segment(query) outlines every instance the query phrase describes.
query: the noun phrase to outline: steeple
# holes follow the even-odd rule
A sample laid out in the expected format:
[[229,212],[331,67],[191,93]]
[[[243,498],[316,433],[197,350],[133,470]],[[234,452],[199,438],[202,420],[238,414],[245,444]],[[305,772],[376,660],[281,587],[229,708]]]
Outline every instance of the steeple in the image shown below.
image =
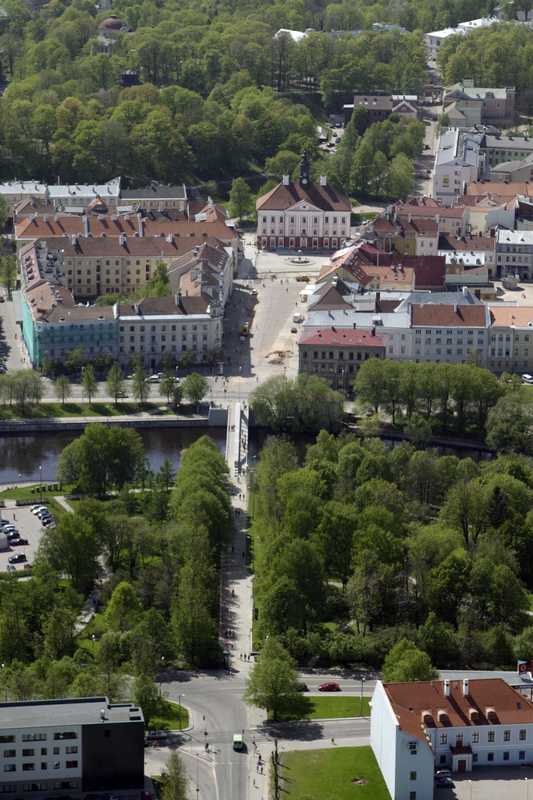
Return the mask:
[[310,184],[310,162],[309,157],[307,151],[304,151],[301,158],[300,167],[300,183],[305,186]]

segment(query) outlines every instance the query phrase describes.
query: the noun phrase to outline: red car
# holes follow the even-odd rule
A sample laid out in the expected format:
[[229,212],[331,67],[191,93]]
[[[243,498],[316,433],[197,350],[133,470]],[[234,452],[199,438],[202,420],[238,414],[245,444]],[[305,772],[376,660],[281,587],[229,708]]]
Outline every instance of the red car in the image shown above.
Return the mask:
[[319,687],[319,691],[322,692],[334,692],[341,691],[340,685],[338,683],[334,682],[330,682],[322,684]]

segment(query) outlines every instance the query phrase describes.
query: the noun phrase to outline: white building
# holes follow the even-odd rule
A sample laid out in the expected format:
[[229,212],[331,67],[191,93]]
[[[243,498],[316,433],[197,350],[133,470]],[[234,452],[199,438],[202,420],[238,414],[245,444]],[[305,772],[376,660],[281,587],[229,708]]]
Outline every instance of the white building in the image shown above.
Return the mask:
[[430,32],[425,34],[425,40],[429,62],[436,62],[438,53],[441,46],[450,36],[457,35],[466,35],[471,32],[483,28],[491,26],[501,21],[496,17],[485,17],[459,23],[456,27],[449,27],[441,30]]
[[484,158],[480,150],[483,135],[464,131],[455,128],[451,128],[442,132],[439,138],[434,166],[432,197],[447,205],[453,205],[457,197],[463,194],[467,184],[478,179],[483,168]]
[[337,250],[350,235],[350,223],[351,201],[328,184],[326,177],[321,177],[319,184],[312,183],[310,177],[310,161],[304,152],[300,167],[300,181],[291,181],[289,176],[284,176],[282,182],[256,201],[257,217],[257,246],[261,249]]
[[112,792],[130,800],[140,800],[144,784],[144,721],[141,709],[128,703],[112,704],[103,696],[68,700],[30,701],[0,704],[0,737],[3,768],[0,772],[0,792],[5,799],[60,797],[82,798],[88,792]]
[[533,704],[500,678],[454,681],[437,681],[414,683],[377,683],[371,702],[371,746],[393,800],[434,800],[434,769],[445,768],[457,773],[469,772],[477,766],[515,766],[529,764],[533,757]]

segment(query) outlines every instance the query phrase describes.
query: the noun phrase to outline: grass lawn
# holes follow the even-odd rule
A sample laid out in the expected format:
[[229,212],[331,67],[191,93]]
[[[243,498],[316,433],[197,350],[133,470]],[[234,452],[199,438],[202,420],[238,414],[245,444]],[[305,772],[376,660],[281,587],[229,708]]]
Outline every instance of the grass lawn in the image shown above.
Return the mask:
[[187,727],[189,722],[189,715],[187,710],[182,706],[167,700],[163,700],[161,704],[160,712],[150,720],[149,729],[154,730],[180,730]]
[[[390,800],[390,796],[370,747],[340,748],[289,752],[282,756],[281,784],[284,800],[358,800],[363,797],[372,800]],[[361,784],[356,783],[357,779],[363,781]]]
[[167,407],[163,398],[159,403],[145,403],[140,410],[138,404],[129,402],[119,402],[116,406],[112,403],[107,403],[95,401],[91,404],[86,403],[66,402],[63,406],[61,403],[45,402],[27,408],[23,415],[16,406],[0,407],[0,420],[19,419],[43,419],[55,417],[100,416],[105,418],[122,415],[134,415],[140,411],[144,413],[167,414],[174,413],[171,409]]
[[361,698],[353,696],[336,696],[305,697],[310,702],[312,709],[306,718],[310,719],[333,718],[360,716],[370,716],[369,697],[363,697],[361,706]]

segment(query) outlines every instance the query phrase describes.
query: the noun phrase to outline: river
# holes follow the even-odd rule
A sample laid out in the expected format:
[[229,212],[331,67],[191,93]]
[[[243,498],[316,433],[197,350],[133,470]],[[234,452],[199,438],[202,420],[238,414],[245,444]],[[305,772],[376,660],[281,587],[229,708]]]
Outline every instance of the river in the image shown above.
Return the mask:
[[[59,458],[64,447],[80,434],[72,432],[43,432],[28,436],[6,435],[0,437],[0,484],[8,484],[23,481],[39,480],[41,466],[43,480],[51,481],[55,480]],[[181,451],[203,435],[209,435],[223,454],[225,447],[225,428],[166,428],[164,429],[144,429],[139,431],[144,443],[146,456],[153,470],[157,471],[167,457],[175,469],[179,466]]]

